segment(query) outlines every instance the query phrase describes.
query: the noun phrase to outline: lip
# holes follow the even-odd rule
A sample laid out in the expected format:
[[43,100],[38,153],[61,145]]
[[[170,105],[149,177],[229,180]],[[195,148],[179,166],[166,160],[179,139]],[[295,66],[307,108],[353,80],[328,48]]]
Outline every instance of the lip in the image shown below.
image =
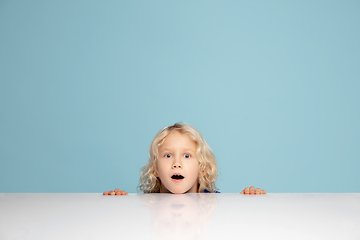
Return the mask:
[[184,178],[182,179],[171,179],[176,182],[180,182],[184,180]]
[[171,178],[172,181],[179,182],[183,181],[185,178],[182,174],[178,173],[175,173],[170,176],[172,177],[174,175],[180,175],[184,177],[183,179],[175,179]]

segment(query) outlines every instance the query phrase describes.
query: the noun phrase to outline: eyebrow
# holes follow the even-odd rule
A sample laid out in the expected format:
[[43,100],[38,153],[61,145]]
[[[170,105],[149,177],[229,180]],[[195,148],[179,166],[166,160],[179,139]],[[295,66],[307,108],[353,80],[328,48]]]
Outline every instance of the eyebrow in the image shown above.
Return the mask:
[[[193,152],[194,151],[189,148],[183,148],[185,149],[181,149],[181,151],[189,151]],[[172,149],[166,148],[161,151],[159,152],[168,151],[172,151]]]

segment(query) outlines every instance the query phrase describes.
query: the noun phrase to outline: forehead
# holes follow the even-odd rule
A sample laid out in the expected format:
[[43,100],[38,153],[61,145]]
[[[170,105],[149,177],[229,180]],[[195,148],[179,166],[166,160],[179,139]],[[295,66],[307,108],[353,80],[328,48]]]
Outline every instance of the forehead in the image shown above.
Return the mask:
[[172,131],[171,133],[164,138],[163,142],[159,148],[159,150],[167,148],[190,148],[194,150],[196,150],[197,145],[195,141],[193,141],[190,137],[185,134],[181,133],[177,131]]

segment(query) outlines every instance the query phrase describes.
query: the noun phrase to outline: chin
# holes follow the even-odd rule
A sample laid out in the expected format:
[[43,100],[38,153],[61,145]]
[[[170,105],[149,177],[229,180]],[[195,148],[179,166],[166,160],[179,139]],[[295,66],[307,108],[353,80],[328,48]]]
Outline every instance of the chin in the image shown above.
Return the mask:
[[177,190],[173,191],[170,191],[171,193],[176,194],[181,194],[185,193],[185,191]]
[[171,193],[176,194],[183,194],[187,192],[187,191],[183,189],[176,188],[174,189],[170,189],[172,190],[168,189]]

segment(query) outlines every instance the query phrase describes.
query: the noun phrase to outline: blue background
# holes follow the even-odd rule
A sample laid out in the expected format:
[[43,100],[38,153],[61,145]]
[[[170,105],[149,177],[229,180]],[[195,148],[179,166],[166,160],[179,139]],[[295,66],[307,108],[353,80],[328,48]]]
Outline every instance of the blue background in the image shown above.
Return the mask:
[[271,192],[360,192],[360,106],[360,1],[124,1],[0,1],[0,192],[101,192],[119,187],[129,192],[136,192],[141,167],[148,162],[147,150],[155,134],[163,127],[182,121],[192,124],[202,133],[217,157],[220,170],[217,184],[221,192],[240,192],[244,187],[253,185]]

